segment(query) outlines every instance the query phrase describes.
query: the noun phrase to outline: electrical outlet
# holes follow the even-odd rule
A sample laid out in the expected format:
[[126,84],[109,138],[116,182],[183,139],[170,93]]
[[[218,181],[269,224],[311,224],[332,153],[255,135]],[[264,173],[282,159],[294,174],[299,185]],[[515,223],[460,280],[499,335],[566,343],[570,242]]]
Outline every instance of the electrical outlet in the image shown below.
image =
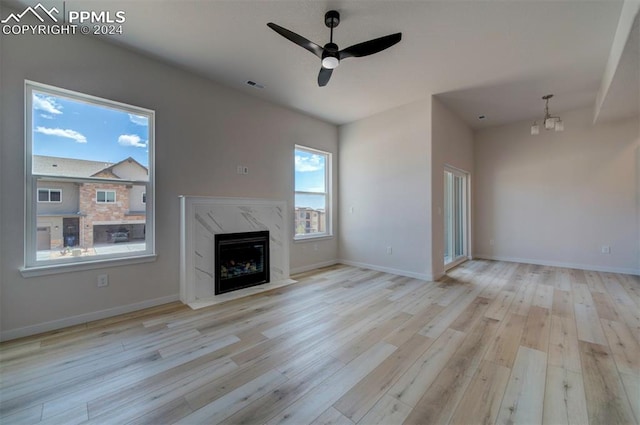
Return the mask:
[[386,250],[387,254],[390,255],[392,254],[392,247],[390,246],[388,246]]
[[610,246],[603,245],[601,248],[601,253],[604,254],[609,254],[611,253],[611,249]]
[[249,168],[247,166],[243,166],[243,170],[242,174],[247,175],[249,174]]
[[489,244],[491,245],[489,246],[494,246],[494,239],[490,239]]
[[108,274],[100,274],[102,275],[98,275],[97,282],[97,286],[100,287],[105,287],[109,285]]
[[241,165],[237,165],[237,174],[241,175],[242,173],[243,175],[243,168],[245,168]]

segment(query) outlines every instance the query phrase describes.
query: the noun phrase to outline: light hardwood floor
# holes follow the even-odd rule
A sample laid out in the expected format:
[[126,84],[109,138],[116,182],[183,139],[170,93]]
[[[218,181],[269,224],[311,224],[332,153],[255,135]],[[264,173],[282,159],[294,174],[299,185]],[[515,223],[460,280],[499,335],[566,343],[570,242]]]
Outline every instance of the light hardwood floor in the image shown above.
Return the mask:
[[564,424],[637,424],[640,416],[640,279],[634,276],[492,261],[470,261],[449,272],[443,282],[429,282],[346,266],[335,266],[297,276],[298,284],[196,311],[175,303],[0,345],[0,424],[172,424],[283,424]]

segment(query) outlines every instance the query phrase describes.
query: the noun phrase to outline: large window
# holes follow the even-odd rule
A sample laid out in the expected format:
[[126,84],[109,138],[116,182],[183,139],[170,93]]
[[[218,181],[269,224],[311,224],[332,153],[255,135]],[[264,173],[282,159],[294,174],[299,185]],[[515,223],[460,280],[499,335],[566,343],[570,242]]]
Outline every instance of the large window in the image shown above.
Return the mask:
[[331,235],[330,204],[330,183],[331,154],[321,151],[300,146],[295,146],[295,210],[294,214],[295,224],[295,239],[304,239]]
[[[154,115],[153,111],[33,82],[26,81],[26,191],[25,271],[74,264],[149,257],[154,254],[153,207],[154,179],[153,157]],[[146,197],[141,203],[141,193]]]

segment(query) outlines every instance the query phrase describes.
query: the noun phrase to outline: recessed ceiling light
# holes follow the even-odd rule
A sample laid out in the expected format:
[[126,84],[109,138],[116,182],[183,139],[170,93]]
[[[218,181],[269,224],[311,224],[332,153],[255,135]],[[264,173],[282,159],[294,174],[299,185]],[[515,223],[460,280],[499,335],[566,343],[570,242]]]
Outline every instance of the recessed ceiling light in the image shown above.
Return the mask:
[[245,84],[249,84],[248,85],[258,89],[264,89],[264,86],[251,80],[249,80],[245,82],[247,83]]

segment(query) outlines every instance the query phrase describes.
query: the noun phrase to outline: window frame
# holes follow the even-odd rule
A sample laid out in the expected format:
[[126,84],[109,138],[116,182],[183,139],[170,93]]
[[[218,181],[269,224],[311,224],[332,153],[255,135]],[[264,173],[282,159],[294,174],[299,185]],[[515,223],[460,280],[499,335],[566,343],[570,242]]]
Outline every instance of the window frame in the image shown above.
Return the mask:
[[[25,207],[24,234],[24,265],[20,270],[24,277],[30,277],[129,264],[154,261],[156,257],[155,238],[155,111],[145,108],[131,105],[29,80],[24,80],[24,101],[25,113],[24,117],[25,173],[24,197]],[[73,101],[86,103],[137,115],[148,117],[148,135],[147,148],[149,152],[148,161],[148,179],[144,181],[118,181],[117,184],[140,184],[146,187],[147,200],[145,212],[145,249],[123,253],[116,253],[43,260],[37,260],[37,196],[39,176],[33,174],[33,98],[34,92],[60,97],[64,97]],[[112,180],[100,178],[80,178],[64,176],[56,180],[64,181],[93,183],[100,182],[111,183]]]
[[[314,240],[333,237],[332,224],[332,153],[318,149],[296,144],[294,147],[294,162],[293,166],[294,174],[293,215],[294,219],[292,224],[293,226],[293,237],[294,241]],[[295,159],[296,151],[302,151],[307,153],[321,155],[325,157],[325,192],[317,192],[297,191],[295,181]],[[306,195],[325,195],[325,231],[321,232],[296,235],[296,203],[295,199],[297,194]]]
[[[98,204],[115,204],[117,201],[117,192],[114,190],[96,189],[96,195],[95,202]],[[106,195],[104,197],[105,201],[100,201],[98,197],[98,193],[99,193],[102,192]],[[113,201],[109,201],[107,194],[109,193],[113,193]]]
[[[39,187],[38,186],[36,194],[37,193],[36,199],[37,197],[37,203],[61,203],[63,202],[62,193],[62,189],[56,188],[49,188]],[[59,192],[60,196],[60,200],[58,201],[52,201],[51,198],[51,193],[52,191]],[[39,195],[41,191],[47,191],[48,193],[48,200],[44,201],[41,201]]]

